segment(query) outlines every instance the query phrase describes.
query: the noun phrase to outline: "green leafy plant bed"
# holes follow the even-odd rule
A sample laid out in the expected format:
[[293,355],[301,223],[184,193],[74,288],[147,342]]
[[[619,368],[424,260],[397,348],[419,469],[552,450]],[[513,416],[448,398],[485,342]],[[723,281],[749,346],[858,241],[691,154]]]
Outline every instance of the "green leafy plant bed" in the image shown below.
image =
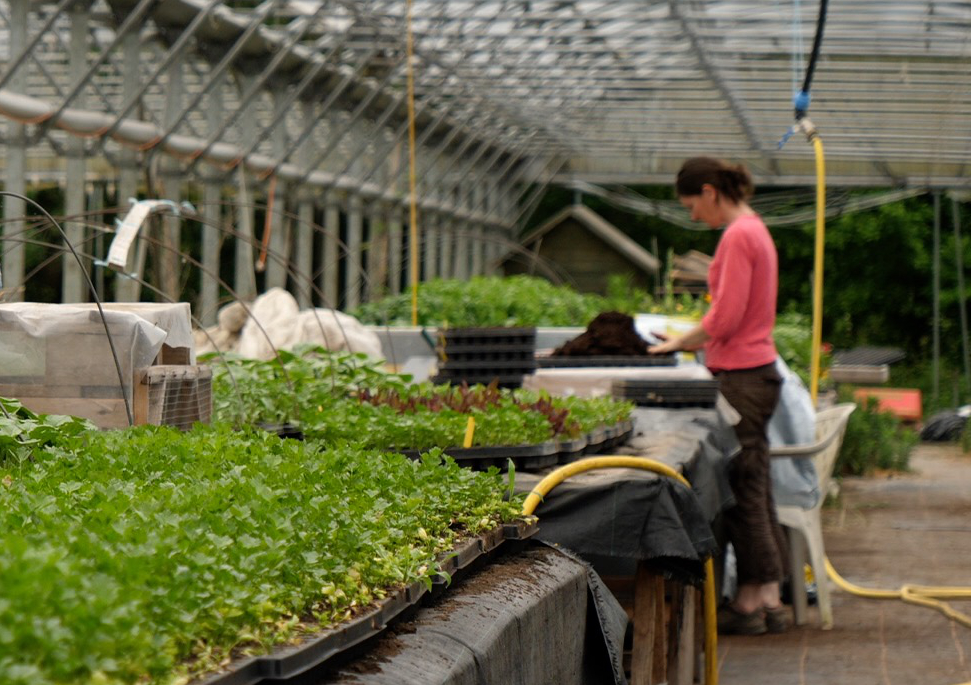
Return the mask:
[[301,345],[292,351],[280,350],[277,358],[269,361],[247,359],[231,354],[210,354],[200,356],[200,361],[211,364],[213,369],[213,420],[240,426],[297,424],[335,402],[363,388],[374,390],[405,387],[411,377],[388,373],[381,364],[362,354],[329,351],[318,345]]
[[304,439],[303,432],[296,426],[290,423],[278,424],[271,424],[261,423],[257,427],[268,432],[276,434],[279,437],[300,440]]
[[299,644],[279,647],[270,655],[240,659],[229,664],[219,673],[205,678],[199,685],[254,685],[265,682],[276,682],[299,676],[308,677],[331,659],[378,635],[407,610],[429,597],[438,596],[444,588],[507,547],[510,542],[521,543],[534,535],[538,528],[535,522],[520,521],[507,524],[460,543],[449,553],[440,557],[441,570],[431,588],[420,582],[414,583],[395,592],[354,618],[333,629],[325,630]]
[[[591,293],[580,293],[568,286],[557,286],[542,278],[520,275],[502,278],[481,276],[465,280],[434,280],[421,283],[418,289],[418,326],[479,327],[518,326],[557,327],[585,326],[599,313],[605,311],[621,311],[627,313],[653,313],[683,316],[701,316],[705,307],[702,299],[688,295],[656,298],[646,291],[633,287],[622,277],[611,277],[606,297]],[[411,325],[411,299],[408,292],[362,305],[350,313],[364,323],[376,325]]]
[[[418,325],[447,325],[451,327],[555,326],[584,326],[604,307],[604,298],[582,294],[569,287],[555,286],[544,279],[526,276],[514,276],[509,278],[477,277],[466,280],[434,280],[420,284],[418,290]],[[411,296],[406,293],[360,306],[350,313],[364,323],[379,325],[411,325]]]
[[[214,416],[218,420],[239,424],[288,423],[325,448],[347,446],[413,453],[441,447],[465,465],[479,461],[480,468],[504,464],[511,457],[515,466],[534,469],[559,460],[560,442],[581,440],[604,426],[612,426],[629,419],[633,403],[606,398],[562,398],[529,391],[500,389],[494,384],[485,386],[410,384],[407,377],[382,372],[377,364],[359,356],[328,352],[318,347],[306,347],[271,361],[210,358],[214,365]],[[470,416],[476,422],[471,449],[502,449],[498,452],[461,453]]]
[[182,683],[211,672],[235,658],[267,654],[276,647],[303,642],[356,617],[419,582],[428,589],[448,565],[441,558],[465,538],[493,530],[518,517],[521,503],[497,472],[475,473],[434,452],[415,462],[396,455],[351,448],[319,449],[319,445],[280,438],[262,431],[237,431],[228,426],[199,427],[188,433],[156,426],[101,433],[83,430],[85,422],[51,420],[8,412],[0,448],[0,682],[15,684],[61,684]]

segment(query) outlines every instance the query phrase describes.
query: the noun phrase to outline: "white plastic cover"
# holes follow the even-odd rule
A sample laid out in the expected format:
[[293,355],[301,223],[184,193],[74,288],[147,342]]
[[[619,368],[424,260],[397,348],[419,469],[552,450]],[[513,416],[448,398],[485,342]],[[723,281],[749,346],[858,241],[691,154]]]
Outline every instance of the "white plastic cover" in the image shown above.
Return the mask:
[[[167,336],[164,330],[134,313],[105,309],[105,317],[121,370],[120,380],[102,320],[97,310],[83,306],[34,303],[10,303],[0,305],[0,393],[19,398],[28,407],[47,412],[53,401],[64,398],[74,398],[74,402],[65,406],[83,407],[83,400],[104,401],[126,398],[131,402],[135,370],[152,364]],[[62,413],[85,414],[66,410]]]

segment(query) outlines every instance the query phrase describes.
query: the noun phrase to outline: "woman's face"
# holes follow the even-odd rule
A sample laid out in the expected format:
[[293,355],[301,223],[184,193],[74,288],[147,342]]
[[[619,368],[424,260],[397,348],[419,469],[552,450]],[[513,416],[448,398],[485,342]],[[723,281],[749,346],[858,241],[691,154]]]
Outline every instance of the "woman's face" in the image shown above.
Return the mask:
[[721,227],[724,223],[724,215],[718,193],[711,184],[703,184],[700,194],[694,195],[680,196],[679,199],[683,206],[689,211],[692,220],[704,222],[711,228],[716,229]]

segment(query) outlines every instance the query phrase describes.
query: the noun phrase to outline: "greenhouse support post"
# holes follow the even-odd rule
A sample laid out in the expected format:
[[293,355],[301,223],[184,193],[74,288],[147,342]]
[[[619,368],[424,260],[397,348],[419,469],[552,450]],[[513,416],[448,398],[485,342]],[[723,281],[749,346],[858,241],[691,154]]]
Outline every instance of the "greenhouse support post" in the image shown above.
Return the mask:
[[940,229],[941,219],[940,192],[935,190],[933,194],[934,217],[933,222],[933,241],[932,256],[933,264],[932,287],[933,291],[932,312],[933,319],[932,324],[932,397],[935,404],[939,402],[940,382]]
[[952,213],[955,242],[955,252],[959,310],[961,330],[962,350],[962,356],[965,378],[966,390],[971,391],[971,357],[969,357],[969,345],[963,263],[963,245],[959,202],[956,197],[952,197]]
[[[85,212],[85,192],[86,156],[84,139],[72,135],[67,141],[66,164],[65,215],[73,219],[65,222],[66,239],[78,249],[82,249],[85,243],[86,229],[82,217]],[[90,13],[84,6],[73,6],[70,12],[69,70],[74,81],[83,78],[86,60]],[[62,261],[62,303],[75,303],[88,301],[82,264],[77,263],[66,251]],[[77,107],[85,107],[83,96],[78,96]]]

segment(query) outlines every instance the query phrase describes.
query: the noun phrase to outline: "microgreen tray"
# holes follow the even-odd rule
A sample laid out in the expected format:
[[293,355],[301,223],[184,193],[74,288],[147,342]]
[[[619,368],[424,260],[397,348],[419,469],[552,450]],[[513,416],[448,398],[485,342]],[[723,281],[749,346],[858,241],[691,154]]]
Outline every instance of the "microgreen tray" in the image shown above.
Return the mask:
[[197,681],[197,685],[249,685],[290,680],[300,676],[310,676],[328,662],[375,637],[385,630],[393,621],[425,599],[436,596],[445,590],[447,586],[507,547],[516,548],[538,531],[536,520],[511,522],[459,543],[452,551],[440,556],[441,574],[435,578],[430,592],[425,584],[416,582],[398,590],[358,616],[300,644],[283,647],[268,655],[246,658],[229,664],[225,671]]

